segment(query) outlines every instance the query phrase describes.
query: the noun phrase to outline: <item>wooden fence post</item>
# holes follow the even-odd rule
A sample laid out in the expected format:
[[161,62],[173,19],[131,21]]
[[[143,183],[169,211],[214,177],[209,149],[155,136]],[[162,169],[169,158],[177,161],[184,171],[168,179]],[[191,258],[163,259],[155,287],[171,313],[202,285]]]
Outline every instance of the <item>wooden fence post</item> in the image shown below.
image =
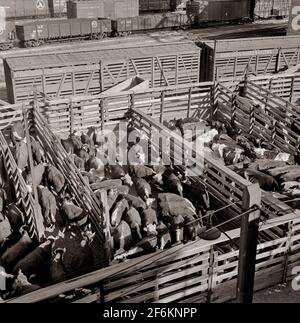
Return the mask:
[[73,103],[72,98],[70,98],[69,106],[70,122],[70,134],[73,134],[74,132],[74,118]]
[[237,95],[233,94],[230,101],[231,102],[230,106],[231,110],[231,123],[234,127],[235,126],[236,112],[236,105],[235,100],[236,96]]
[[272,132],[271,139],[271,143],[274,144],[276,140],[276,132],[277,120],[272,120]]
[[104,100],[102,99],[100,99],[100,105],[101,121],[101,128],[102,132],[104,130],[105,120],[105,113]]
[[282,283],[284,283],[287,281],[288,267],[289,263],[289,259],[291,252],[292,243],[293,231],[294,222],[292,221],[288,223],[288,231],[286,245],[287,243],[284,259],[284,267],[282,279]]
[[211,303],[214,289],[216,285],[216,275],[215,268],[217,264],[217,263],[218,252],[215,252],[212,244],[209,251],[210,255],[209,261],[208,278],[208,286],[207,303]]
[[295,80],[295,76],[293,76],[292,75],[291,80],[290,94],[289,101],[291,102],[293,101],[294,91]]
[[217,109],[216,98],[218,94],[218,89],[219,83],[215,82],[214,82],[211,88],[210,95],[211,95],[210,100],[210,122],[214,121],[214,118],[217,113]]
[[275,71],[277,74],[280,68],[280,64],[281,58],[282,48],[279,48],[276,61],[276,66]]
[[188,103],[187,114],[187,118],[190,118],[191,107],[192,99],[192,87],[190,87],[188,95]]
[[243,201],[242,210],[246,212],[241,219],[241,232],[240,241],[239,264],[238,272],[237,291],[237,301],[241,303],[251,303],[253,298],[255,272],[256,258],[259,223],[260,213],[260,209],[249,212],[250,209],[257,206],[259,209],[261,206],[261,191],[258,184],[252,184],[245,188],[243,195]]
[[130,109],[134,109],[135,107],[135,98],[134,94],[130,94]]
[[97,196],[102,206],[103,211],[103,215],[104,221],[103,220],[104,227],[105,233],[104,231],[105,237],[105,246],[106,250],[105,250],[108,262],[110,263],[113,258],[114,243],[111,235],[110,228],[110,219],[108,203],[107,196],[107,192],[103,190],[100,190],[99,194]]
[[253,103],[250,108],[249,121],[249,134],[252,135],[254,129],[255,123],[255,107]]

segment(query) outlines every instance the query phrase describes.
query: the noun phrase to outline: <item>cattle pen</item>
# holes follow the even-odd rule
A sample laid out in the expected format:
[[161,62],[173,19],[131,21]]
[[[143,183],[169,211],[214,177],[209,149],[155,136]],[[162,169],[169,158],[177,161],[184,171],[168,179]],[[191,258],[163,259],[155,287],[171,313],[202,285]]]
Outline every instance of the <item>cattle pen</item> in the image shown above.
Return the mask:
[[[48,151],[48,158],[70,177],[69,184],[79,203],[103,220],[93,225],[99,228],[98,236],[102,237],[102,243],[109,249],[109,235],[105,228],[105,197],[102,204],[94,199],[93,195],[82,180],[75,167],[58,143],[57,137],[67,135],[75,130],[86,130],[92,126],[101,128],[113,127],[121,120],[125,120],[129,113],[131,120],[150,136],[153,130],[166,132],[162,121],[175,117],[197,116],[210,121],[216,116],[218,104],[228,105],[227,109],[235,118],[236,122],[243,123],[244,114],[239,113],[235,100],[237,93],[218,82],[207,82],[190,85],[172,86],[132,92],[123,92],[119,94],[105,94],[49,100],[37,101],[25,104],[7,105],[0,108],[7,113],[7,117],[0,121],[0,128],[4,133],[8,125],[17,118],[23,120],[23,109],[31,112],[28,117],[33,129],[38,133],[41,143]],[[238,270],[239,250],[222,253],[218,252],[218,245],[238,240],[241,234],[238,226],[223,233],[219,239],[211,242],[199,239],[195,241],[117,264],[113,263],[109,266],[65,282],[56,284],[7,302],[33,302],[54,301],[61,294],[71,292],[77,288],[92,287],[93,293],[73,302],[158,302],[162,303],[175,302],[222,302],[235,299]],[[291,275],[291,268],[299,262],[299,241],[300,213],[274,197],[263,192],[261,206],[260,240],[257,247],[255,289],[258,290],[289,279]],[[197,176],[197,183],[205,187],[219,208],[226,207],[220,214],[225,215],[241,216],[246,210],[242,210],[243,191],[252,184],[226,167],[205,156],[203,172]],[[293,101],[298,92],[297,83],[297,76],[294,76],[292,93],[282,95]],[[252,80],[248,84],[246,93],[250,94],[261,80]],[[273,87],[284,80],[289,83],[289,77],[266,82]],[[262,92],[264,102],[273,102],[272,94],[266,95]],[[292,104],[283,100],[279,104],[278,97],[276,103],[288,108]],[[255,124],[251,125],[254,115],[250,113],[250,129],[255,133]],[[78,191],[79,186],[84,189]]]

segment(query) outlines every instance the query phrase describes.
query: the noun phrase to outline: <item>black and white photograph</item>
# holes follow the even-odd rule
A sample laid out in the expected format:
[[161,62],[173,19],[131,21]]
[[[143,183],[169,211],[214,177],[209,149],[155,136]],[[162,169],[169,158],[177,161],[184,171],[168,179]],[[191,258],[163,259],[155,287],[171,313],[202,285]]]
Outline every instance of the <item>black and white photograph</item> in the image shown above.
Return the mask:
[[[201,320],[205,304],[300,303],[300,0],[0,0],[0,306],[13,303],[58,304],[94,304],[98,320],[176,319]],[[54,311],[49,311],[49,316],[60,315]]]

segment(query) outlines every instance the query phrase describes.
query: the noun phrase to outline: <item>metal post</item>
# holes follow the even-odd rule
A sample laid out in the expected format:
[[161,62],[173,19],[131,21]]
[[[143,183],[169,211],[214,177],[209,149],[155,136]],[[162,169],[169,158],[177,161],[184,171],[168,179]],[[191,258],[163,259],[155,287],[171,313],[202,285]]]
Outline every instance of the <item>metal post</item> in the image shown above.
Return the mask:
[[[252,303],[254,286],[256,255],[259,223],[260,209],[250,212],[241,217],[241,237],[239,259],[238,279],[237,286],[237,302],[242,303]],[[259,209],[261,205],[261,191],[258,184],[253,184],[245,188],[243,195],[243,211],[247,211],[251,208],[257,206]]]

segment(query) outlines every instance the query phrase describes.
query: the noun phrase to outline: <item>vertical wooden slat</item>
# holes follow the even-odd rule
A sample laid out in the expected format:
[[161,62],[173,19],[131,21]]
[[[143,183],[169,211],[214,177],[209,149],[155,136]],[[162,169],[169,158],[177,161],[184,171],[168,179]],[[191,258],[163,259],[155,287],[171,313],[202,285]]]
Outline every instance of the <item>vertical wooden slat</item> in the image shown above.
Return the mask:
[[75,129],[74,128],[74,115],[73,102],[71,97],[69,104],[69,108],[70,120],[70,134],[73,134]]
[[[35,225],[38,235],[38,240],[40,241],[43,239],[45,230],[43,218],[40,207],[39,202],[36,179],[34,175],[33,168],[34,170],[34,164],[32,151],[30,134],[27,114],[28,112],[24,104],[22,109],[24,121],[26,139],[27,143],[27,147],[29,160],[29,166],[32,179],[32,184],[34,199],[34,210],[35,218],[34,216]],[[37,108],[36,106],[37,102],[36,91],[34,96],[35,98],[34,102],[35,107],[33,108]]]
[[214,247],[213,244],[210,248],[209,252],[210,256],[209,259],[208,278],[208,288],[207,299],[207,303],[211,303],[213,298],[213,292],[216,285],[216,277],[217,273],[215,272],[215,268],[217,264],[217,261],[218,253],[214,251]]
[[286,245],[286,249],[284,257],[284,266],[282,279],[282,283],[286,283],[287,279],[288,268],[289,262],[289,257],[291,254],[292,241],[293,233],[293,221],[292,221],[288,223],[288,228]]
[[163,116],[164,112],[165,96],[165,91],[162,91],[161,94],[161,101],[160,116],[160,123],[163,123],[164,119],[164,114]]
[[188,95],[188,101],[187,114],[187,118],[190,118],[191,109],[192,97],[192,87],[190,87]]

